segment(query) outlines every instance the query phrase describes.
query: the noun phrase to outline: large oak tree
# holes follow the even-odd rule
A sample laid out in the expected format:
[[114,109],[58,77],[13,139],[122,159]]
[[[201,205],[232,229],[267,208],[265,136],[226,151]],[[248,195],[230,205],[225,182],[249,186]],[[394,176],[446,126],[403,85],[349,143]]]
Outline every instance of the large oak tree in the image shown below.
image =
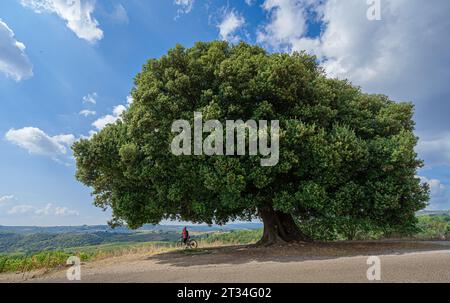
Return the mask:
[[[78,141],[73,147],[77,163],[77,179],[93,189],[96,206],[113,209],[112,224],[125,223],[132,228],[137,228],[146,223],[157,223],[167,218],[190,221],[222,224],[234,219],[247,220],[258,217],[264,221],[263,245],[311,239],[312,233],[298,227],[319,222],[324,234],[342,226],[352,231],[359,226],[369,226],[374,229],[391,230],[414,226],[415,212],[425,207],[428,197],[428,189],[416,176],[416,170],[422,165],[414,150],[417,140],[413,133],[413,104],[393,102],[383,95],[366,94],[346,81],[327,78],[316,59],[304,53],[282,54],[270,54],[261,48],[243,43],[231,45],[225,42],[201,42],[188,49],[178,45],[161,58],[149,60],[135,79],[135,85],[132,91],[133,102],[120,121],[108,126],[91,138]],[[260,163],[261,156],[176,156],[171,153],[171,141],[177,134],[170,131],[174,120],[183,119],[193,122],[193,112],[203,112],[203,119],[232,120],[280,120],[280,159],[277,166],[263,168]]]

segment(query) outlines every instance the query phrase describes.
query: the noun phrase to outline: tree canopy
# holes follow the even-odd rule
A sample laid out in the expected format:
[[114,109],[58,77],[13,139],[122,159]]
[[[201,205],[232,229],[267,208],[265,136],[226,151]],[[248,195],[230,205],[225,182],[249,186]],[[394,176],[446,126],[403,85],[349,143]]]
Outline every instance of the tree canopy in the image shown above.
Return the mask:
[[[217,41],[196,43],[191,49],[178,45],[159,59],[150,59],[136,77],[132,95],[134,101],[118,122],[109,125],[89,139],[82,139],[73,145],[77,166],[76,179],[92,188],[96,206],[113,209],[112,224],[125,223],[135,229],[146,223],[157,223],[164,219],[223,224],[234,219],[249,220],[258,216],[264,220],[263,244],[326,237],[341,229],[351,238],[357,228],[394,230],[412,227],[416,223],[415,212],[425,207],[428,200],[428,189],[416,176],[416,171],[422,164],[414,150],[417,140],[414,134],[413,107],[412,103],[397,103],[382,95],[366,94],[346,81],[328,78],[314,57],[303,53],[269,53],[259,47],[242,43],[235,45]],[[175,156],[169,148],[175,135],[171,130],[172,122],[181,119],[193,121],[193,112],[202,112],[204,119],[231,120],[280,120],[280,148],[279,163],[271,167],[260,166],[261,155],[227,156]],[[316,225],[321,228],[307,228]]]

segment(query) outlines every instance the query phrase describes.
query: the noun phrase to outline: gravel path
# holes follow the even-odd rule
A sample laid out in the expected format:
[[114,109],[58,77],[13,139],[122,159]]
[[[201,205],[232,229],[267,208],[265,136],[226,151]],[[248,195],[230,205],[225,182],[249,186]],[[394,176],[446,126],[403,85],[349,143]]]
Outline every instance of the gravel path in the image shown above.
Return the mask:
[[[450,282],[450,242],[406,242],[362,242],[316,243],[283,247],[261,248],[238,246],[206,249],[195,252],[171,252],[152,256],[134,255],[119,257],[83,264],[81,268],[82,282],[368,282],[366,273],[370,265],[366,263],[369,256],[378,256],[381,261],[381,282]],[[25,277],[26,282],[68,282],[65,276],[65,270],[43,275],[36,273],[29,274],[24,277],[18,274],[0,275],[0,282],[21,282]]]

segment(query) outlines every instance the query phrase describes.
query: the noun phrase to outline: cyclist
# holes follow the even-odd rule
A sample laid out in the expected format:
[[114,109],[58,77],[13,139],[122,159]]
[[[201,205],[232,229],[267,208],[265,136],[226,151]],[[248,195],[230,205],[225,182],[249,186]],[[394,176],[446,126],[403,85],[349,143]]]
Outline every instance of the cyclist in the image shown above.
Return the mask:
[[189,238],[189,233],[186,227],[184,227],[182,231],[182,235],[183,243],[186,245]]

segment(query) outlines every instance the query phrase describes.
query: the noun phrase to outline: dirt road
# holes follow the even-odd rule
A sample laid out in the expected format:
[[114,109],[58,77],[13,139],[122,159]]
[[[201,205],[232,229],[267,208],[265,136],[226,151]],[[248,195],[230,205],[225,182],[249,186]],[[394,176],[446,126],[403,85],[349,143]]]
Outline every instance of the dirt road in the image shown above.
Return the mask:
[[[240,246],[206,249],[195,252],[171,252],[152,256],[138,255],[131,255],[93,262],[81,266],[81,282],[368,282],[366,273],[370,265],[366,263],[369,256],[378,256],[381,261],[381,282],[450,282],[450,246],[448,242],[371,242],[352,243],[332,243],[295,245],[288,247],[277,247],[268,249]],[[41,276],[36,273],[25,276],[26,282],[67,282],[65,270]],[[0,275],[0,282],[24,281],[21,274]]]

